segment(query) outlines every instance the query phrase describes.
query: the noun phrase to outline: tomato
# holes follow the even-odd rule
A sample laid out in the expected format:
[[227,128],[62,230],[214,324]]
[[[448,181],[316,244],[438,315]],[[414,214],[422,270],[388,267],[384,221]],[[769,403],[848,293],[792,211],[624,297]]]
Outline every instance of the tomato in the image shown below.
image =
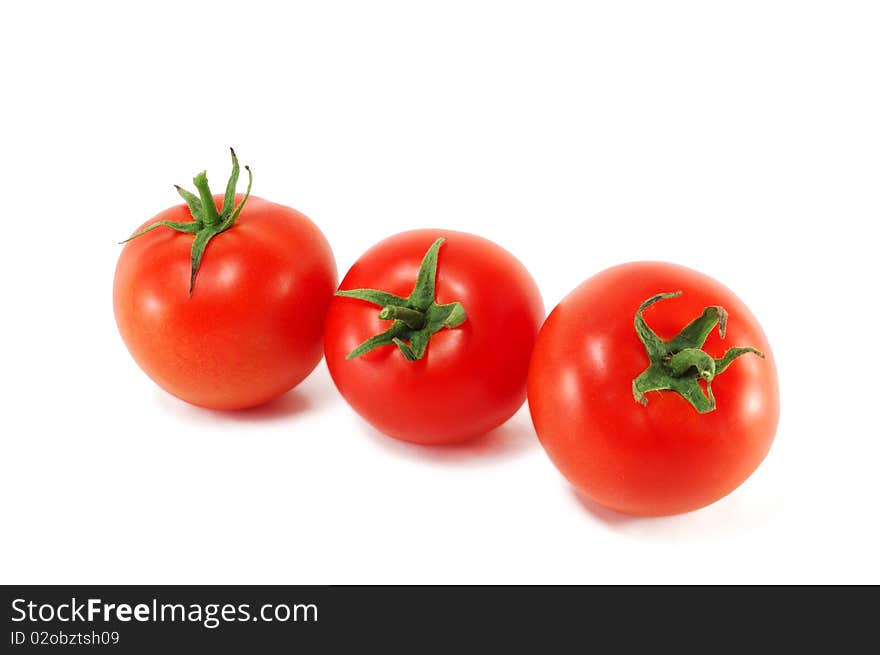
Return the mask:
[[394,235],[369,249],[348,272],[328,312],[325,331],[325,356],[333,381],[349,404],[376,429],[398,439],[421,444],[439,444],[457,442],[483,434],[507,420],[524,403],[529,358],[544,312],[539,290],[524,266],[506,250],[483,238],[462,232],[423,229]]
[[[703,507],[730,493],[752,473],[767,454],[775,434],[780,413],[776,369],[767,339],[755,317],[729,289],[701,273],[673,264],[646,262],[625,264],[604,271],[582,283],[555,308],[543,326],[532,357],[528,381],[529,407],[539,439],[554,464],[582,494],[602,505],[624,513],[647,516],[680,513]],[[727,346],[743,347],[724,356]],[[649,345],[657,361],[650,366]]]
[[[114,311],[120,333],[135,362],[164,390],[192,404],[214,409],[239,409],[266,403],[291,389],[311,372],[322,356],[323,317],[337,283],[336,265],[327,240],[307,217],[293,209],[257,197],[236,195],[234,179],[224,196],[210,194],[204,174],[196,178],[201,197],[179,190],[188,203],[170,207],[142,226],[143,233],[127,242],[117,263],[113,292]],[[215,225],[212,236],[198,236],[199,225],[190,208],[203,213],[207,198],[224,219],[222,208],[237,205],[241,213],[225,228]],[[237,179],[238,166],[233,154],[233,178]],[[161,222],[167,222],[154,229],[144,230]],[[205,241],[203,253],[196,252]]]

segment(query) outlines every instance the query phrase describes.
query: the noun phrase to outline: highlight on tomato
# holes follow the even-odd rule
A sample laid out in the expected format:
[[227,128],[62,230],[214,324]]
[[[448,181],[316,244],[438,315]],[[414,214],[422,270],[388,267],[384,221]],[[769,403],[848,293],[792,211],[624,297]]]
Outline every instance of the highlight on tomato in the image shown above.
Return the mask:
[[539,291],[528,271],[514,256],[491,241],[474,235],[450,230],[423,229],[397,234],[373,246],[350,268],[330,306],[325,326],[325,354],[329,371],[339,391],[354,410],[379,431],[399,439],[420,444],[442,444],[458,442],[486,433],[510,418],[525,401],[528,361],[545,311]]
[[675,514],[694,510],[718,500],[738,487],[761,464],[774,438],[779,418],[779,395],[776,369],[769,344],[758,322],[740,299],[716,280],[690,269],[668,263],[640,262],[612,267],[585,281],[560,302],[542,327],[532,358],[528,380],[530,414],[540,440],[551,460],[578,491],[597,503],[623,513],[646,516]]
[[137,364],[164,390],[190,403],[211,409],[240,409],[263,404],[289,391],[310,373],[322,357],[323,318],[337,283],[336,263],[326,238],[312,221],[294,209],[250,195],[253,175],[247,166],[248,184],[244,195],[235,193],[241,168],[232,150],[232,172],[223,195],[212,195],[204,171],[193,179],[198,194],[175,187],[185,202],[166,209],[142,225],[126,243],[117,263],[113,291],[114,313],[121,336]]

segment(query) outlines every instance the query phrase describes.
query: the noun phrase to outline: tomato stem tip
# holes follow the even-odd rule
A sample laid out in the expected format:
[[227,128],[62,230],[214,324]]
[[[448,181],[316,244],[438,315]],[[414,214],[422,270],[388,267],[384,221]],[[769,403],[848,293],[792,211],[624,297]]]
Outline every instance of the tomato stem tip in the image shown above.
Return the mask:
[[[644,301],[636,312],[634,323],[636,331],[647,352],[650,365],[632,382],[632,390],[635,401],[647,406],[646,393],[650,391],[669,390],[675,391],[691,404],[699,413],[712,412],[717,406],[712,390],[712,381],[740,356],[749,353],[765,358],[761,351],[751,347],[735,347],[728,349],[720,359],[714,358],[701,349],[713,329],[718,326],[721,339],[725,336],[728,315],[725,309],[719,306],[711,306],[704,309],[700,316],[694,319],[669,341],[661,340],[644,320],[642,313],[648,307],[662,300],[682,295],[681,291],[658,294]],[[705,394],[700,385],[701,379],[707,384]]]
[[378,317],[383,320],[394,321],[389,329],[366,340],[347,355],[346,359],[353,359],[382,346],[395,345],[408,361],[417,361],[424,356],[432,336],[440,330],[456,328],[465,322],[467,315],[461,303],[437,304],[435,298],[435,287],[437,270],[438,252],[445,239],[441,237],[432,244],[423,258],[413,290],[406,299],[375,289],[338,290],[336,296],[358,299],[381,307]]
[[217,235],[233,227],[250,195],[253,179],[253,175],[248,165],[244,167],[248,174],[248,185],[242,201],[235,206],[235,193],[240,171],[238,159],[233,148],[230,147],[232,162],[232,170],[227,185],[221,210],[218,212],[207,178],[206,171],[199,172],[192,180],[199,194],[198,196],[175,184],[174,188],[187,204],[193,220],[189,222],[157,221],[128,238],[123,243],[139,237],[159,227],[167,227],[179,232],[195,235],[191,249],[191,268],[189,284],[189,296],[193,293],[194,283],[207,245]]

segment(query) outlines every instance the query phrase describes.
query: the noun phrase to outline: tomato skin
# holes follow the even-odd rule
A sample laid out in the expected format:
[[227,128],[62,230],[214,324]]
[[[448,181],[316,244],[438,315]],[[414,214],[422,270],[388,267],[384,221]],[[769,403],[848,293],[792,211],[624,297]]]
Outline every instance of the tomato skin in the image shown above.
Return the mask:
[[334,297],[328,312],[325,331],[325,356],[334,383],[350,405],[378,430],[398,439],[421,444],[442,444],[462,441],[485,433],[509,419],[524,402],[529,357],[545,312],[539,290],[524,266],[510,253],[488,240],[470,234],[448,230],[423,229],[397,234],[375,245],[356,262],[341,283],[340,289],[375,288],[407,298],[412,290],[424,255],[436,238],[446,238],[439,252],[436,292],[436,303],[461,302],[467,314],[466,322],[453,329],[444,329],[433,335],[424,358],[409,362],[395,346],[384,346],[347,361],[346,356],[365,339],[386,330],[391,324],[378,318],[379,307],[353,298]]
[[[293,209],[251,195],[233,227],[210,240],[189,297],[192,236],[161,227],[126,243],[118,261],[113,288],[114,313],[121,336],[138,365],[162,388],[189,403],[212,409],[240,409],[263,404],[285,393],[305,378],[320,361],[323,317],[337,282],[336,266],[330,247],[322,233],[307,217]],[[164,210],[140,228],[160,220],[187,222],[193,220],[185,204]],[[222,205],[222,195],[214,195],[218,208]]]
[[[675,514],[694,510],[718,500],[740,485],[764,459],[774,438],[779,418],[779,395],[776,368],[768,341],[753,314],[731,291],[713,279],[683,266],[656,262],[636,262],[610,268],[583,282],[554,309],[542,328],[531,361],[528,383],[529,406],[538,437],[553,463],[582,494],[600,504],[623,513],[646,516]],[[634,401],[631,383],[648,365],[648,356],[632,325],[639,303],[660,292],[684,291],[682,296],[657,303],[644,312],[645,320],[662,339],[671,339],[707,306],[720,305],[729,312],[726,339],[720,339],[717,328],[709,336],[703,349],[716,358],[731,346],[753,346],[764,352],[766,360],[753,355],[741,356],[711,383],[717,403],[716,410],[701,415],[683,398],[672,391],[648,392],[646,407]]]

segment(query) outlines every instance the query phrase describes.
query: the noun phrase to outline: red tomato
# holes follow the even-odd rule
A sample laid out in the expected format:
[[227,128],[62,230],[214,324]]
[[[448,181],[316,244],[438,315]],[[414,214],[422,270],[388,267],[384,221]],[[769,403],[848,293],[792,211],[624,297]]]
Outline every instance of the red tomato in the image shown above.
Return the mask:
[[[779,403],[776,368],[765,335],[753,315],[731,291],[711,278],[690,269],[666,263],[642,262],[613,267],[583,282],[556,307],[543,326],[534,351],[528,379],[529,404],[536,431],[551,460],[579,491],[599,504],[632,515],[664,515],[690,511],[712,503],[735,489],[755,470],[769,450],[778,423]],[[701,411],[680,394],[672,390],[646,391],[643,404],[637,401],[633,383],[649,366],[649,357],[633,323],[641,303],[659,293],[682,291],[682,295],[658,300],[643,312],[644,323],[666,344],[707,308],[703,328],[712,328],[702,347],[708,356],[690,348],[681,357],[705,358],[708,367],[714,367],[730,346],[749,346],[763,352],[764,358],[744,351],[713,379],[708,371],[716,406],[711,410],[705,380],[698,382],[699,365],[678,371],[676,381],[699,387]],[[726,338],[721,340],[715,306],[722,306],[728,313]],[[666,366],[674,357],[667,355],[659,366]]]
[[[307,217],[293,209],[251,196],[232,227],[216,235],[207,245],[190,294],[191,252],[194,236],[160,226],[126,243],[117,264],[113,293],[115,317],[123,340],[139,366],[163,389],[188,402],[212,409],[237,409],[259,405],[280,396],[304,379],[320,361],[324,314],[336,285],[336,267],[330,247],[322,233]],[[181,223],[194,221],[186,204],[169,208],[141,227],[164,220]],[[223,196],[212,197],[219,211]]]
[[[380,308],[387,304],[380,296],[378,305],[355,297],[335,297],[331,303],[325,327],[325,355],[332,379],[349,404],[375,428],[398,439],[423,444],[441,444],[461,441],[484,433],[506,421],[524,402],[529,358],[544,312],[539,290],[522,264],[508,252],[482,237],[447,230],[416,230],[392,236],[367,251],[353,266],[340,285],[342,290],[372,289],[395,295],[402,305],[417,287],[416,282],[433,252],[437,283],[424,302],[434,301],[442,315],[435,321],[436,332],[427,336],[412,332],[400,319],[380,319]],[[382,345],[357,356],[346,359],[365,339],[400,328],[399,347],[386,338]],[[420,358],[420,347],[428,343]],[[427,282],[431,269],[422,277]]]

